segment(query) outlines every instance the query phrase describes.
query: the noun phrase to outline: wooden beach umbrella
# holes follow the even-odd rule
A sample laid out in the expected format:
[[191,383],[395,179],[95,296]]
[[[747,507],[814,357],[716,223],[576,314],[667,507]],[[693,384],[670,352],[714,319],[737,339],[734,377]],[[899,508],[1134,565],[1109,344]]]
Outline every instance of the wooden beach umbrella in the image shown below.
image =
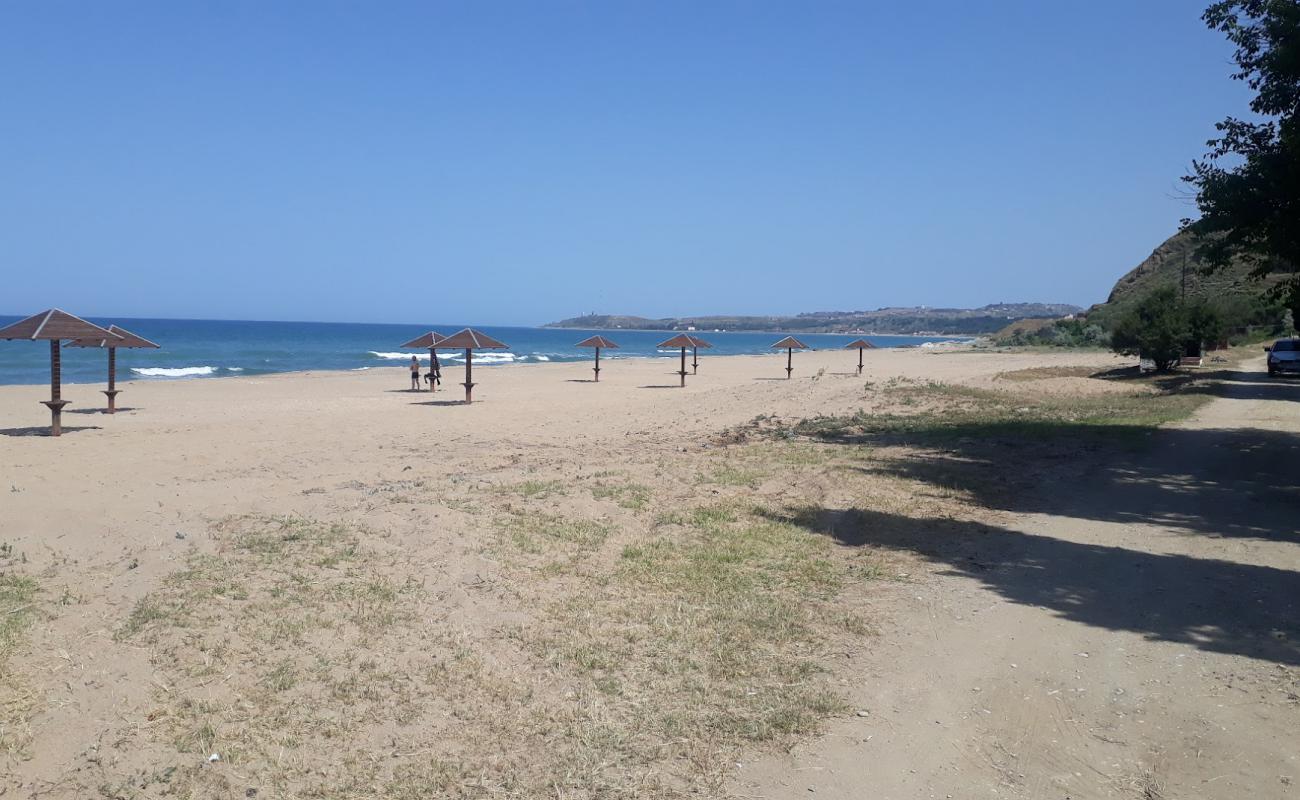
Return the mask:
[[115,387],[116,365],[116,348],[160,348],[158,344],[123,329],[115,325],[110,325],[107,331],[117,336],[117,339],[103,337],[81,338],[69,342],[69,346],[87,348],[107,348],[108,378],[108,388],[104,393],[108,400],[106,413],[114,414],[116,410],[115,399],[120,392]]
[[51,370],[51,400],[41,402],[50,409],[52,417],[51,436],[61,436],[61,411],[69,403],[61,398],[61,360],[60,341],[66,339],[101,338],[116,339],[117,335],[58,309],[51,309],[15,323],[0,330],[0,339],[15,340],[48,340],[50,344]]
[[857,367],[857,371],[860,376],[863,369],[863,351],[866,349],[876,349],[875,345],[864,339],[857,339],[844,346],[844,349],[857,349],[859,352],[859,361]]
[[472,329],[466,328],[444,339],[434,346],[439,349],[464,349],[466,362],[466,379],[463,385],[465,389],[465,400],[467,404],[472,402],[472,390],[475,385],[472,381],[472,362],[473,350],[480,349],[507,349],[508,345],[490,337],[483,333]]
[[[448,338],[435,331],[430,331],[400,346],[401,348],[428,349],[430,354],[430,371],[433,372],[433,366],[437,362],[435,350],[439,343]],[[436,391],[437,380],[430,379],[430,392]]]
[[595,356],[595,364],[594,369],[595,377],[595,381],[599,382],[600,364],[600,352],[602,348],[609,349],[616,349],[620,346],[604,336],[598,335],[588,338],[576,344],[575,347],[589,347],[594,348]]
[[[657,345],[658,348],[681,348],[681,367],[679,373],[682,387],[685,387],[686,367],[686,348],[691,348],[697,354],[699,348],[712,348],[711,344],[704,340],[687,334],[680,334]],[[694,366],[698,367],[698,361],[696,357]],[[692,374],[696,374],[693,369]]]
[[793,349],[809,349],[808,346],[796,338],[788,336],[770,346],[774,349],[787,349],[788,353],[786,370],[787,374],[787,379],[789,379],[793,370],[792,363],[792,355]]

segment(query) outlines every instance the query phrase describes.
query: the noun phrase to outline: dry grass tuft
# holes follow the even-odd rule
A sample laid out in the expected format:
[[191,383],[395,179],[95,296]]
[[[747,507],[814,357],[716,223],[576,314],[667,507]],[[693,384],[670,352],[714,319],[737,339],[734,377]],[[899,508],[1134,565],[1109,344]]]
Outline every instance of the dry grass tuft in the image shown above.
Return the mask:
[[9,660],[25,637],[26,632],[38,614],[37,602],[38,584],[34,578],[13,573],[0,573],[0,752],[10,757],[22,756],[30,741],[29,720],[35,704],[34,694],[23,678],[10,669]]

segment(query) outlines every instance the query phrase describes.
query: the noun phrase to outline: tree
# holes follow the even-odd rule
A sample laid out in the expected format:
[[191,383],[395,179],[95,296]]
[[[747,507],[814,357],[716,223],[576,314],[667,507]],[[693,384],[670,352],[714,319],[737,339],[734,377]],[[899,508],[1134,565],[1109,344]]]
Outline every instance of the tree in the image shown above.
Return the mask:
[[1180,304],[1173,287],[1156,289],[1144,298],[1117,322],[1111,336],[1112,349],[1118,353],[1151,359],[1159,371],[1168,371],[1184,353],[1191,333],[1186,308]]
[[1201,17],[1210,28],[1222,32],[1235,47],[1233,79],[1244,81],[1256,94],[1249,107],[1259,118],[1257,122],[1229,117],[1215,126],[1220,135],[1206,143],[1210,150],[1183,180],[1195,187],[1201,218],[1183,223],[1203,240],[1202,253],[1211,268],[1221,267],[1238,258],[1250,264],[1256,278],[1279,272],[1288,276],[1272,289],[1300,322],[1300,118],[1300,0],[1224,0],[1211,5]]
[[1223,340],[1225,333],[1225,324],[1220,312],[1203,299],[1189,304],[1184,309],[1187,331],[1185,343],[1185,352],[1199,354],[1203,345],[1207,343],[1217,343]]

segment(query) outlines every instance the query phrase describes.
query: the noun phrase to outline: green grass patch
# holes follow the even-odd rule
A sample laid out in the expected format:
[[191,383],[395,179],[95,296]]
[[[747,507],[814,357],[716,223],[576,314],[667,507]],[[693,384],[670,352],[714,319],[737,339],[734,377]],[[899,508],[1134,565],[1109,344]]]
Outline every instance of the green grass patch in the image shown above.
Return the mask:
[[649,505],[652,495],[650,487],[641,484],[627,483],[625,484],[602,484],[591,487],[591,492],[593,499],[602,500],[610,500],[616,503],[619,507],[638,512],[645,510]]
[[567,491],[565,484],[556,480],[545,481],[541,480],[527,480],[508,487],[512,491],[527,499],[543,499],[548,497],[565,495]]
[[725,462],[715,467],[712,471],[701,476],[702,482],[725,486],[730,486],[750,488],[757,488],[766,475],[764,471],[751,467],[744,467],[731,462]]
[[794,428],[799,435],[830,441],[866,441],[875,437],[911,440],[921,444],[966,438],[984,442],[1093,438],[1108,438],[1131,441],[1155,427],[1188,418],[1212,396],[1200,387],[1184,381],[1173,383],[1154,380],[1135,383],[1133,391],[1064,395],[1001,391],[939,383],[899,385],[887,391],[895,409],[876,413],[861,411],[849,415],[816,417],[802,421]]

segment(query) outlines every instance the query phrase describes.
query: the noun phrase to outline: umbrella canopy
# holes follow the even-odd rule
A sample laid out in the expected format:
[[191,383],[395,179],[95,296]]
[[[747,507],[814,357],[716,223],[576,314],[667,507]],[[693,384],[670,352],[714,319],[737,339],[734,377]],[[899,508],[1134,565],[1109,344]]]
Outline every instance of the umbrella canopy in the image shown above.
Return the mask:
[[107,330],[59,309],[50,309],[0,329],[0,339],[13,340],[17,339],[57,341],[67,339],[96,338],[117,339],[116,335]]
[[611,349],[616,349],[620,346],[604,336],[596,335],[579,342],[574,346],[579,347],[583,347],[594,348],[595,356],[595,362],[594,369],[595,381],[599,383],[600,363],[600,351],[602,348]]
[[583,340],[575,345],[577,347],[587,347],[613,349],[617,349],[619,345],[613,341],[603,336],[597,335]]
[[481,332],[467,328],[453,334],[434,346],[439,349],[464,349],[466,358],[466,379],[463,384],[466,394],[465,400],[467,404],[472,402],[472,389],[475,384],[472,381],[472,352],[476,349],[507,349],[508,345],[497,340]]
[[78,339],[91,338],[113,340],[120,338],[114,333],[58,309],[52,309],[19,321],[0,330],[0,339],[48,340],[50,344],[51,360],[51,401],[41,401],[50,409],[52,417],[51,436],[61,436],[61,411],[68,402],[61,399],[61,362],[60,341],[64,339]]
[[676,348],[680,347],[703,348],[710,348],[713,346],[703,339],[687,334],[679,334],[657,345],[660,348]]
[[787,375],[787,379],[789,379],[793,370],[792,361],[792,355],[793,349],[808,349],[808,346],[792,336],[787,336],[770,346],[775,349],[787,349],[787,365],[786,369]]
[[860,338],[845,345],[843,349],[857,349],[859,352],[859,361],[857,369],[858,374],[861,375],[864,366],[863,359],[863,351],[866,349],[876,349],[875,345],[868,341]]
[[447,338],[441,334],[435,331],[431,331],[399,346],[403,348],[419,348],[419,349],[436,347]]
[[773,344],[770,348],[777,349],[809,349],[809,346],[792,336],[788,336]]
[[[435,331],[431,331],[399,346],[405,348],[428,349],[430,354],[430,373],[428,377],[429,391],[435,393],[439,378],[440,371],[435,349],[446,337]],[[416,378],[418,384],[418,372]]]
[[117,336],[117,339],[99,338],[83,338],[70,341],[68,346],[86,348],[106,348],[108,352],[108,389],[104,391],[108,400],[107,413],[113,414],[116,410],[116,396],[121,392],[115,388],[116,363],[116,348],[133,348],[140,349],[149,348],[158,349],[159,345],[138,335],[111,324],[106,331]]
[[698,365],[698,348],[712,348],[711,344],[701,338],[685,334],[680,334],[658,344],[657,348],[681,348],[681,367],[679,373],[682,387],[685,386],[686,367],[685,357],[687,347],[691,348],[695,356],[693,360],[693,374]]
[[68,346],[84,348],[148,348],[159,349],[160,345],[113,324],[105,330],[119,338],[93,337],[79,338],[68,342]]

